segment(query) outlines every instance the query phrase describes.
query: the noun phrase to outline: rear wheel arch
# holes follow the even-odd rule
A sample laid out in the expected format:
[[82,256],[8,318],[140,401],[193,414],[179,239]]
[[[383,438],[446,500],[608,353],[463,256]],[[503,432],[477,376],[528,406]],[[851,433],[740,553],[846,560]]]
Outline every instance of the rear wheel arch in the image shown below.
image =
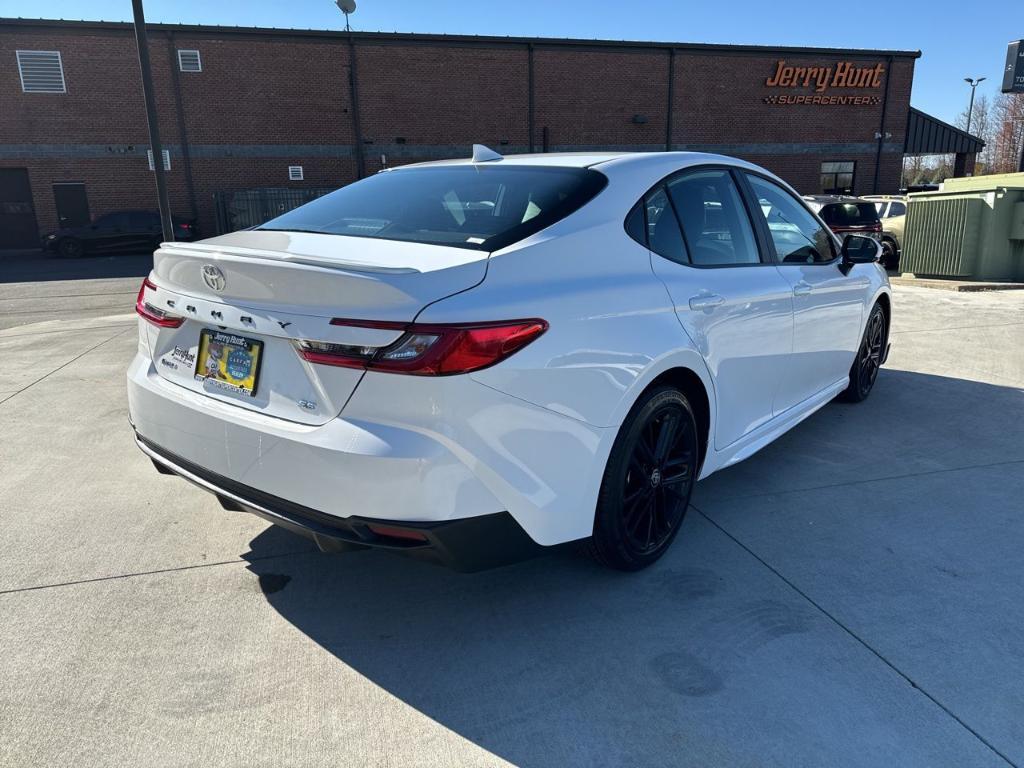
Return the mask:
[[700,376],[692,369],[680,366],[663,371],[648,384],[636,399],[637,401],[648,391],[658,386],[670,385],[681,391],[686,397],[690,404],[697,422],[699,455],[698,470],[702,467],[710,444],[711,412],[711,404],[707,390]]

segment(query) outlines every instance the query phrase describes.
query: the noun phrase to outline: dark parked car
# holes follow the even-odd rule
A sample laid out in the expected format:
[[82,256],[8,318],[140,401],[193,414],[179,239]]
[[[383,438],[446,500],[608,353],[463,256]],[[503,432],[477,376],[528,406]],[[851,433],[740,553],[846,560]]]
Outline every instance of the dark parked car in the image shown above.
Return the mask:
[[882,225],[874,203],[860,198],[836,195],[814,195],[804,197],[811,209],[815,211],[836,235],[842,238],[849,234],[867,236],[879,241],[882,239]]
[[[163,239],[159,214],[149,211],[119,211],[98,216],[93,223],[82,226],[62,228],[45,236],[43,240],[43,247],[67,257],[77,257],[87,253],[116,252],[141,252],[154,250]],[[173,217],[175,240],[186,241],[198,239],[198,231],[195,222],[177,217]]]

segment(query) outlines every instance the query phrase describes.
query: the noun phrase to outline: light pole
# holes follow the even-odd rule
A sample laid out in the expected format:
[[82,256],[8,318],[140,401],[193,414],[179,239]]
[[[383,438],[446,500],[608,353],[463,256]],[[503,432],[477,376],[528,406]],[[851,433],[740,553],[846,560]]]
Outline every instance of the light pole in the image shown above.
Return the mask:
[[159,130],[146,31],[142,0],[132,0],[134,24],[147,118],[156,184],[163,241],[174,241],[172,222],[163,163],[163,151]]
[[967,132],[970,133],[972,120],[974,97],[975,99],[975,91],[977,87],[982,81],[987,79],[984,77],[973,79],[966,77],[964,79],[971,87],[971,95],[969,105],[968,115]]

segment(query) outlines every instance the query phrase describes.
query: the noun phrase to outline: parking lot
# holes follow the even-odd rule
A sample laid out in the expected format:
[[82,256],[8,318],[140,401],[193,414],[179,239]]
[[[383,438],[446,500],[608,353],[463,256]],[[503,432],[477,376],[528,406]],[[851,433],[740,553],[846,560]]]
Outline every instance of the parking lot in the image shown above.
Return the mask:
[[[173,477],[159,475],[131,441],[123,373],[135,349],[135,275],[67,280],[59,268],[0,266],[0,650],[0,765],[180,766],[221,765],[470,766],[485,765],[978,766],[1024,763],[1024,292],[963,293],[897,286],[893,353],[867,403],[830,405],[758,455],[699,484],[680,539],[657,566],[633,575],[607,572],[572,551],[470,576],[373,551],[330,556],[252,516],[222,511],[214,498]],[[139,265],[111,262],[113,272],[137,272]]]

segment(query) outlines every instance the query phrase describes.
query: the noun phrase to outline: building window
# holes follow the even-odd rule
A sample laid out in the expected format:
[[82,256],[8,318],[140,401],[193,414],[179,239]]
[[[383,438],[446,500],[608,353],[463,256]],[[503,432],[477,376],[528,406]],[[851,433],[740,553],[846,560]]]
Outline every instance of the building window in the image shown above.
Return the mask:
[[177,53],[178,57],[179,69],[182,72],[202,72],[200,52],[197,50],[178,49]]
[[303,166],[288,166],[288,177],[290,181],[300,181],[304,180],[304,171]]
[[833,161],[821,163],[821,192],[825,194],[852,194],[854,189],[855,161]]
[[[170,171],[171,167],[169,150],[163,148],[162,152],[163,162],[163,167],[164,171]],[[150,148],[147,152],[148,167],[150,171],[155,171],[154,165],[153,152]]]
[[33,51],[17,50],[16,54],[23,93],[66,93],[66,85],[63,71],[61,55],[59,51]]

